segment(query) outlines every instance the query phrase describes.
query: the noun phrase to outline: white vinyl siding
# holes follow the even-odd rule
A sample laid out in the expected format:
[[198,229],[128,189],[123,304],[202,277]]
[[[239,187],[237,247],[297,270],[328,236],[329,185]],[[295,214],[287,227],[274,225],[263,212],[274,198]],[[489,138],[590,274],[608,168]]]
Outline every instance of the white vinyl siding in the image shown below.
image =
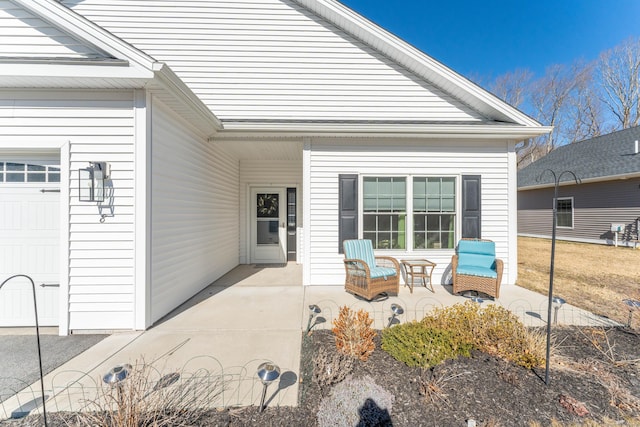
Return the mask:
[[68,0],[63,3],[158,60],[165,62],[223,121],[246,120],[340,120],[369,121],[373,120],[432,121],[481,121],[481,117],[467,106],[404,69],[382,54],[294,2],[282,0],[236,0],[214,1],[152,0],[142,1],[86,0]]
[[[61,185],[68,185],[69,200],[61,200],[62,206],[69,206],[68,217],[69,227],[68,304],[70,329],[112,329],[133,328],[133,299],[134,281],[133,277],[134,217],[134,120],[132,91],[50,91],[46,92],[23,90],[19,91],[0,91],[0,148],[27,149],[32,146],[68,147],[70,159],[69,176],[61,176]],[[78,197],[78,169],[87,167],[89,161],[108,161],[111,165],[111,180],[114,189],[113,208],[114,215],[106,217],[104,222],[100,223],[100,212],[97,203],[79,202]],[[66,287],[64,282],[59,290],[64,291]]]
[[239,233],[238,212],[238,161],[225,153],[220,145],[208,141],[156,98],[152,105],[152,188],[151,219],[152,223],[151,266],[151,322],[155,321],[236,266],[239,258],[238,237]]
[[44,58],[69,59],[106,57],[106,55],[90,48],[84,43],[72,37],[9,0],[0,0],[0,57],[21,58]]
[[297,217],[298,257],[300,257],[302,248],[301,241],[302,235],[301,231],[303,227],[302,220],[302,203],[304,195],[302,193],[302,163],[298,160],[241,160],[240,165],[240,183],[239,200],[241,201],[240,208],[240,263],[249,263],[249,257],[248,238],[247,233],[250,229],[247,210],[249,203],[248,192],[249,186],[272,186],[285,188],[290,187],[297,187],[296,197],[297,201]]
[[[505,261],[505,283],[514,283],[509,274],[509,218],[508,177],[509,164],[507,142],[483,143],[482,148],[473,148],[473,143],[452,140],[442,141],[431,140],[401,141],[388,140],[377,143],[350,143],[346,141],[331,141],[327,138],[326,142],[315,141],[311,143],[310,182],[311,191],[309,232],[310,253],[304,260],[310,260],[311,285],[336,285],[344,283],[343,256],[338,253],[338,174],[357,174],[361,176],[447,176],[482,175],[482,237],[496,242],[497,255]],[[398,258],[407,257],[424,257],[438,264],[434,273],[434,283],[441,283],[443,273],[450,264],[454,250],[437,249],[433,250],[389,250],[384,253]],[[457,200],[457,212],[460,212],[460,200]],[[362,215],[360,215],[360,230],[362,230]],[[460,218],[456,217],[458,231]],[[358,210],[362,211],[362,199]],[[455,181],[460,186],[460,178]]]

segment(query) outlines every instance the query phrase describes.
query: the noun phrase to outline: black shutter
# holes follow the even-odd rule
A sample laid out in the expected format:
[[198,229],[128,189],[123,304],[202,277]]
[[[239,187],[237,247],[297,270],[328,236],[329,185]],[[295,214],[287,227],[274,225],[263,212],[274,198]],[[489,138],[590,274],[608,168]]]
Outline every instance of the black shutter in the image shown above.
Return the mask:
[[339,177],[339,231],[339,253],[343,254],[343,241],[349,239],[357,239],[358,227],[357,221],[358,217],[358,175],[350,174],[341,174]]
[[481,175],[467,175],[462,177],[462,238],[481,238]]

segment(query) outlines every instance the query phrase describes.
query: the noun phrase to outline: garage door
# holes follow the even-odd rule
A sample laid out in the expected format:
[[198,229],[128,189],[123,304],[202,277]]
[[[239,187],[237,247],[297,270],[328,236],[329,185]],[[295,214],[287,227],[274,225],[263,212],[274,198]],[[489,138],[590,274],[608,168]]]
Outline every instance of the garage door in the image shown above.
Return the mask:
[[[33,278],[36,285],[39,324],[45,326],[58,326],[59,258],[59,208],[60,196],[59,192],[60,172],[58,162],[28,161],[7,161],[0,158],[0,283],[14,274],[26,274]],[[0,326],[30,326],[35,324],[32,289],[29,280],[15,277],[0,289]]]

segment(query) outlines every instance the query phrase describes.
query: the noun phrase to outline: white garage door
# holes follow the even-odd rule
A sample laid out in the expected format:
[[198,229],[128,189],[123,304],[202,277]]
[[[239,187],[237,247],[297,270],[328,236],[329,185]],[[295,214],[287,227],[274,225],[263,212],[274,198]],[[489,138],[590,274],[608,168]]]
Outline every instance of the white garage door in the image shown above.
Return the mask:
[[[39,324],[43,326],[58,326],[59,258],[59,191],[60,173],[59,166],[51,162],[33,161],[26,162],[6,161],[0,158],[0,283],[14,274],[25,274],[31,277],[36,285]],[[16,277],[4,285],[0,291],[0,326],[35,326],[32,286],[28,280]]]

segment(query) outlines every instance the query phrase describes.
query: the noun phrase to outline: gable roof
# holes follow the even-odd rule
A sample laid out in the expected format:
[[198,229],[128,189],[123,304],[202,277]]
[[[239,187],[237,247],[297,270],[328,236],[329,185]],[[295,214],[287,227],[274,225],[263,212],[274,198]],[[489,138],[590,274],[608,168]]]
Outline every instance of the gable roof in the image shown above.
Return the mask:
[[[549,169],[559,174],[565,171],[573,171],[582,182],[592,182],[635,177],[640,175],[640,153],[635,152],[636,148],[636,141],[640,141],[640,127],[634,127],[587,140],[559,147],[544,157],[530,164],[518,172],[518,189],[530,189],[554,186],[550,173],[546,173],[541,176],[545,170]],[[570,174],[564,174],[562,181],[570,184],[574,182]]]
[[145,88],[154,92],[158,97],[195,124],[207,135],[211,135],[221,128],[219,120],[167,66],[54,0],[0,0],[0,28],[7,28],[6,32],[0,32],[0,88],[92,88],[126,89]]
[[61,0],[64,4],[151,56],[170,65],[175,72],[222,121],[227,132],[253,132],[257,135],[280,131],[284,132],[335,133],[341,130],[347,133],[430,134],[446,136],[498,136],[503,139],[519,140],[546,133],[550,130],[443,65],[334,0],[268,0],[184,1],[122,2],[98,0]]

